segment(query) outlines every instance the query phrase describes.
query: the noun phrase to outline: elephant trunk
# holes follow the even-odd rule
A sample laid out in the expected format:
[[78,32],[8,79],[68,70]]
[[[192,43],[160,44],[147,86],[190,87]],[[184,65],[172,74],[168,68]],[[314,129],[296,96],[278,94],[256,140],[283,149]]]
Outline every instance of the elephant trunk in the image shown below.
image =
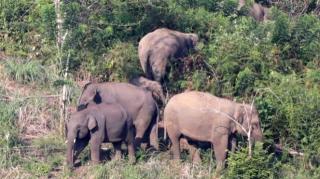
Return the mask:
[[252,138],[253,137],[255,141],[263,141],[263,135],[261,131],[256,131],[258,132],[253,132]]
[[74,163],[74,140],[68,139],[67,148],[67,165],[71,168],[73,167]]

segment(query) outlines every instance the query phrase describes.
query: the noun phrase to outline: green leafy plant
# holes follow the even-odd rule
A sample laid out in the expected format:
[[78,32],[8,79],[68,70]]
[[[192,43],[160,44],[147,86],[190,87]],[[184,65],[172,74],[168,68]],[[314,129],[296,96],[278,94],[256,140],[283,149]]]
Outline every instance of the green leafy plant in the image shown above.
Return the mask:
[[34,61],[32,60],[30,61],[18,59],[13,59],[5,61],[4,66],[4,70],[7,76],[12,79],[24,84],[33,83],[43,84],[47,82],[48,78],[46,75],[46,71],[39,61]]
[[277,166],[273,162],[273,157],[272,155],[268,155],[264,149],[263,150],[262,145],[261,143],[257,143],[254,149],[253,157],[249,158],[247,148],[243,148],[239,151],[230,154],[228,160],[228,168],[224,176],[224,178],[239,178],[258,179],[271,178],[273,173]]

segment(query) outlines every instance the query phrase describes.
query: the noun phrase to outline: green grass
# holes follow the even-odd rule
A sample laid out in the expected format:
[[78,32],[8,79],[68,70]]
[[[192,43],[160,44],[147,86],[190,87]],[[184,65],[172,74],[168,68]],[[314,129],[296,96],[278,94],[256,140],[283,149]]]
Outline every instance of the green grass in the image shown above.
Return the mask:
[[24,84],[33,83],[43,84],[47,82],[48,80],[46,69],[41,65],[40,61],[34,60],[30,61],[21,59],[9,59],[4,62],[4,70],[6,75],[11,79],[19,82]]

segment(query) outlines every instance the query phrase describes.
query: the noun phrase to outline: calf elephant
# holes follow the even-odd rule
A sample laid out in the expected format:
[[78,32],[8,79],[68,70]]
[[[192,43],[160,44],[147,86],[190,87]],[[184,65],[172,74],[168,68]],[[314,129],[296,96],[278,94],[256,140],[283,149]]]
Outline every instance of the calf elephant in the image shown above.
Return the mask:
[[121,157],[121,142],[124,141],[127,143],[128,147],[129,158],[131,161],[135,161],[134,133],[134,129],[133,127],[132,120],[121,105],[117,104],[106,104],[102,103],[97,105],[91,105],[87,108],[81,111],[78,111],[72,114],[70,119],[67,125],[67,162],[70,167],[73,167],[73,164],[78,154],[85,148],[90,140],[91,159],[94,163],[98,163],[100,160],[100,147],[103,142],[111,142],[114,146],[116,153],[117,158]]
[[224,164],[229,137],[236,133],[247,135],[237,123],[242,125],[247,131],[250,126],[252,130],[251,137],[255,140],[262,140],[262,133],[257,111],[253,106],[252,111],[250,105],[244,105],[225,99],[216,97],[208,93],[193,91],[187,92],[176,95],[171,98],[164,110],[164,126],[172,143],[172,151],[175,159],[180,159],[180,149],[179,140],[182,136],[190,139],[194,141],[209,142],[213,145],[214,149],[215,157],[217,161],[217,172],[224,168]]
[[159,147],[157,136],[157,122],[159,118],[159,110],[157,105],[155,101],[152,96],[151,92],[138,87],[131,84],[125,83],[108,82],[106,83],[92,83],[85,85],[79,100],[78,110],[82,110],[81,109],[96,103],[117,103],[121,105],[133,120],[133,124],[136,130],[135,140],[138,147],[145,134],[147,130],[147,136],[148,138],[150,133],[150,144],[156,149],[160,148]]
[[185,33],[164,28],[161,28],[149,33],[142,38],[139,43],[138,52],[140,61],[142,68],[146,75],[148,79],[155,80],[161,82],[165,74],[166,67],[168,59],[183,57],[187,54],[189,50],[194,48],[198,42],[198,35],[193,33]]

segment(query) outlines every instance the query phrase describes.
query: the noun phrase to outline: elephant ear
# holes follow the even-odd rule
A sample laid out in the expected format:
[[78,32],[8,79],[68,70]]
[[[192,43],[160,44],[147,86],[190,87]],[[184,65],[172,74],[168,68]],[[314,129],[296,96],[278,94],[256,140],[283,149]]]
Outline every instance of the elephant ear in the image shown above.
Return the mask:
[[97,127],[97,122],[95,118],[91,115],[90,115],[88,119],[88,129],[91,130],[92,130]]
[[93,100],[96,104],[100,104],[102,101],[101,94],[100,96],[100,91],[97,89],[95,89],[95,94]]
[[237,105],[236,110],[234,115],[234,119],[240,123],[241,124],[243,123],[244,111],[245,113],[244,106],[242,105]]

